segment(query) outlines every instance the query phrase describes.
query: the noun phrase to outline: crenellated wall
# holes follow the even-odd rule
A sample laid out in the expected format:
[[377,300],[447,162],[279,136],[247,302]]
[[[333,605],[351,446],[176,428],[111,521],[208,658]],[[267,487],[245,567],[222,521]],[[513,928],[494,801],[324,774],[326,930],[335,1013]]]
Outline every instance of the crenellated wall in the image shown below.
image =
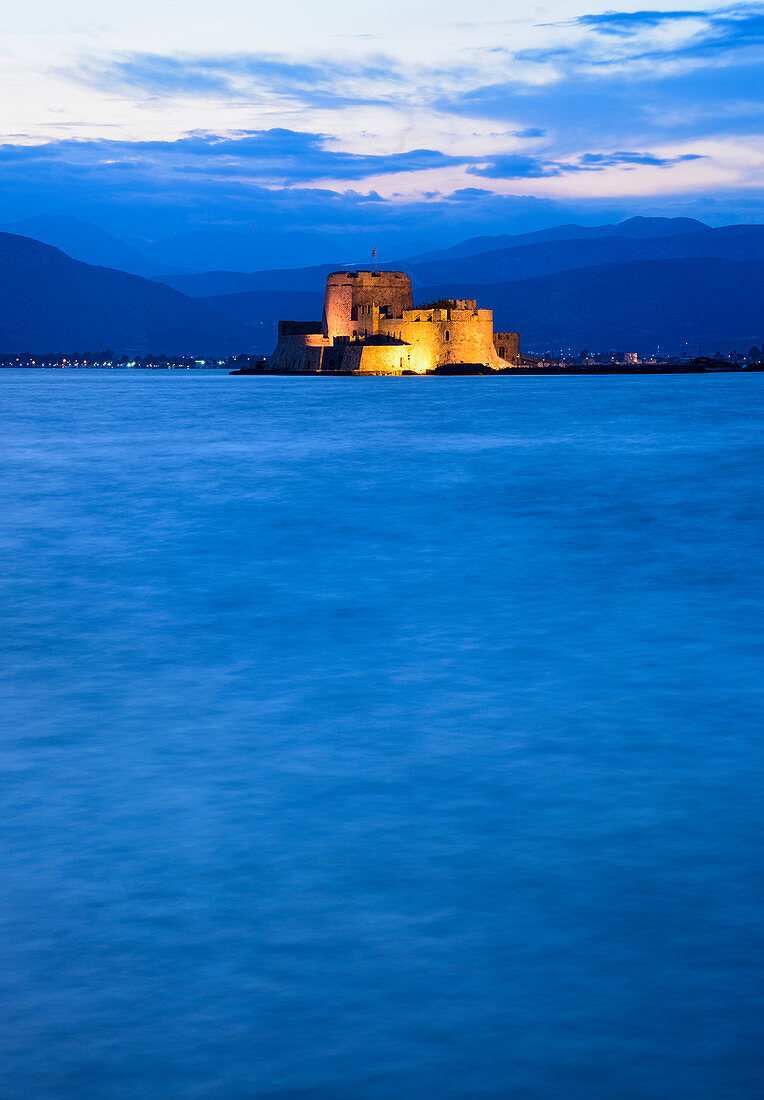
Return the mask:
[[411,346],[411,369],[422,373],[444,364],[479,363],[498,369],[507,365],[499,359],[494,346],[492,309],[475,309],[475,302],[457,302],[454,308],[441,308],[413,309],[404,311],[402,317],[380,320],[380,332],[402,339]]
[[493,333],[493,343],[499,357],[505,361],[508,365],[519,365],[519,357],[520,353],[519,344],[519,333],[515,332]]

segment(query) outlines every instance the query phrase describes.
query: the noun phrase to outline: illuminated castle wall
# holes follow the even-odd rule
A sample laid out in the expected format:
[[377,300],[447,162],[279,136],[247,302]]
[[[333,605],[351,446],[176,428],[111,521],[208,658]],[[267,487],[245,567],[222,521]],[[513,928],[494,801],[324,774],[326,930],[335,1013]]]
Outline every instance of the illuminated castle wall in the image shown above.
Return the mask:
[[322,323],[280,321],[278,344],[270,362],[272,369],[292,371],[349,371],[374,374],[398,374],[405,370],[423,374],[442,365],[479,364],[496,369],[505,369],[519,362],[519,337],[517,333],[494,334],[492,309],[478,309],[475,300],[447,300],[422,308],[414,308],[410,278],[403,272],[342,271],[328,275]]

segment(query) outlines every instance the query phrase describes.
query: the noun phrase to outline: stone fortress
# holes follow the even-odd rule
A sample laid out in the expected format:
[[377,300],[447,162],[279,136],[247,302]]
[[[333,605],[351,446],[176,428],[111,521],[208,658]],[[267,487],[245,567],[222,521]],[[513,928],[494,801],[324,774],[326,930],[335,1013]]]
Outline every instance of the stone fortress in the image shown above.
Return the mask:
[[396,375],[404,373],[424,374],[440,368],[457,374],[459,364],[501,370],[520,365],[518,332],[494,333],[492,309],[478,309],[476,300],[443,300],[415,309],[410,279],[404,272],[360,270],[331,273],[327,279],[322,322],[279,321],[278,344],[269,362],[270,369],[281,372],[337,372],[359,374]]

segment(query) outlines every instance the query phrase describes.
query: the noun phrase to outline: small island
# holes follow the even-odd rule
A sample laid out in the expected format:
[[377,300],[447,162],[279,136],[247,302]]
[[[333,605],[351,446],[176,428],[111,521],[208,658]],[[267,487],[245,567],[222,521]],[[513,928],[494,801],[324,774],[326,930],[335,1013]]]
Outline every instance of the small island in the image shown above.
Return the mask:
[[279,321],[277,346],[269,361],[269,369],[279,373],[330,373],[372,375],[388,375],[446,373],[491,373],[521,366],[518,332],[493,333],[493,310],[477,307],[476,300],[442,298],[415,308],[410,277],[402,271],[337,271],[327,277],[322,321]]

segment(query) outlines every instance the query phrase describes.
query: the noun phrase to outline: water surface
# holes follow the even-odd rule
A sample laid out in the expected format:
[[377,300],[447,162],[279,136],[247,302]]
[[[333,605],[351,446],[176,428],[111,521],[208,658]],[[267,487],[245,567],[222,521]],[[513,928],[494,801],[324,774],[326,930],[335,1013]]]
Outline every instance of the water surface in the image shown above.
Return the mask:
[[3,725],[0,839],[0,1094],[10,1098],[494,1098],[747,1098],[761,1095],[760,749],[762,720],[761,436],[764,376],[415,379],[234,378],[212,372],[1,371],[0,398],[4,455],[0,500]]

